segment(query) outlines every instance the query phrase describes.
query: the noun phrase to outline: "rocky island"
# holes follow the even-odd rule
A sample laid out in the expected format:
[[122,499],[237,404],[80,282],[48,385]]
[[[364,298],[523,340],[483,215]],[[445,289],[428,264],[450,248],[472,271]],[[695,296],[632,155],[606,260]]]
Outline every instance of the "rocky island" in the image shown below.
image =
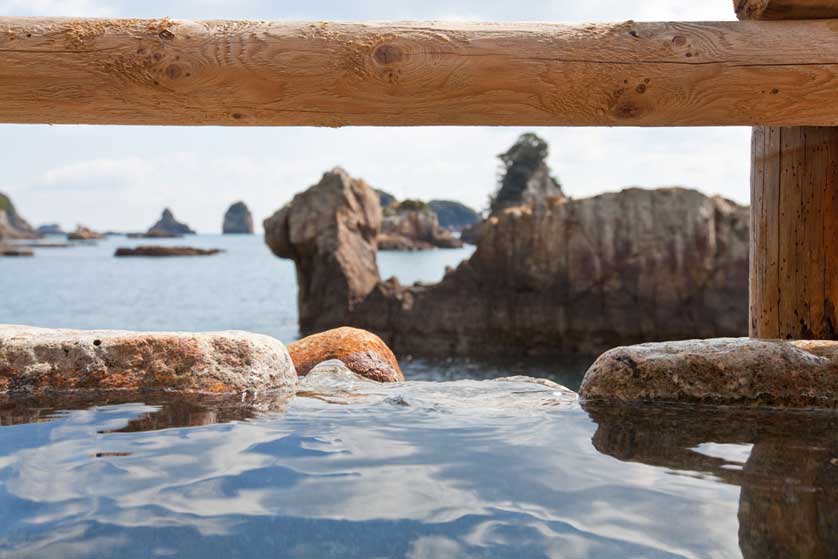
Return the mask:
[[220,249],[205,249],[190,247],[183,247],[152,245],[143,245],[131,248],[121,247],[116,249],[114,256],[119,257],[164,257],[187,256],[209,256],[224,252]]
[[67,239],[74,241],[86,241],[99,240],[104,238],[104,234],[95,231],[83,225],[78,225],[75,230],[67,234]]
[[165,208],[162,213],[160,219],[148,229],[146,233],[141,235],[129,234],[128,237],[159,238],[175,238],[196,233],[189,226],[176,220],[173,213],[169,208]]
[[225,213],[222,226],[222,234],[254,234],[254,224],[252,214],[244,202],[240,201],[231,205]]
[[[615,346],[657,340],[743,335],[747,333],[749,209],[725,199],[678,187],[651,190],[632,188],[574,201],[563,196],[529,196],[529,192],[556,193],[556,186],[543,166],[526,155],[527,165],[508,167],[527,188],[516,190],[531,200],[512,207],[503,189],[509,183],[504,175],[493,215],[481,225],[481,235],[476,252],[437,284],[406,287],[394,279],[383,281],[378,272],[376,252],[383,219],[378,193],[339,167],[326,173],[318,184],[301,193],[264,222],[266,243],[277,256],[294,260],[297,272],[299,320],[303,334],[345,325],[365,328],[381,336],[397,353],[466,354],[596,353]],[[529,137],[524,142],[543,158],[544,150]]]

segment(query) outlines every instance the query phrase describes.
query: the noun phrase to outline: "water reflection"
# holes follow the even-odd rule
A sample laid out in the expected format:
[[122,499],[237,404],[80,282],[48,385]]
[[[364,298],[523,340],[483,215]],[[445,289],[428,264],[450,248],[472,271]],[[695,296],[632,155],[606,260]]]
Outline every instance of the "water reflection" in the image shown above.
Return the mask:
[[279,414],[222,399],[179,399],[96,402],[34,401],[27,405],[0,401],[0,415],[7,427],[0,428],[0,557],[262,557],[739,557],[827,557],[836,550],[835,436],[838,419],[830,414],[783,414],[675,408],[583,408],[562,390],[522,380],[382,385],[351,379],[314,378],[304,384],[310,394],[269,408]]
[[127,410],[142,410],[138,415],[127,420],[127,424],[116,427],[115,432],[151,431],[169,428],[202,426],[249,419],[266,412],[283,413],[294,394],[287,392],[279,392],[263,394],[257,397],[236,395],[179,394],[160,392],[108,391],[97,392],[82,391],[75,393],[54,393],[19,395],[0,394],[0,426],[53,421],[75,410],[86,410],[94,407],[123,406]]
[[741,487],[738,512],[740,549],[745,558],[789,557],[826,558],[838,556],[838,414],[830,412],[786,412],[708,408],[636,406],[613,406],[589,403],[585,407],[598,426],[592,440],[595,449],[623,461],[643,463],[689,476],[707,475]]

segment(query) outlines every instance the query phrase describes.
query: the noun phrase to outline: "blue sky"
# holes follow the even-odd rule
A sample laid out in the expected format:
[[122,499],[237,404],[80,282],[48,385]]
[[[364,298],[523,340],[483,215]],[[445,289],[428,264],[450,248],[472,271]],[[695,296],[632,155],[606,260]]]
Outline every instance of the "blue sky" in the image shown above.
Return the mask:
[[[0,142],[6,155],[0,189],[11,195],[22,214],[34,223],[58,222],[69,228],[80,222],[101,229],[138,230],[150,225],[166,205],[180,218],[202,232],[218,232],[225,208],[238,198],[247,202],[259,222],[335,164],[400,197],[455,198],[482,209],[494,186],[498,155],[524,130],[535,130],[551,143],[550,163],[570,196],[583,197],[628,186],[685,185],[747,203],[750,129],[743,128],[540,128],[349,128],[345,129],[279,128],[42,126],[0,125]],[[285,1],[245,0],[0,0],[1,15],[33,15],[311,20],[368,20],[441,19],[522,21],[733,20],[731,0],[678,0],[545,0],[526,3],[484,0],[434,0],[412,1],[355,0]]]

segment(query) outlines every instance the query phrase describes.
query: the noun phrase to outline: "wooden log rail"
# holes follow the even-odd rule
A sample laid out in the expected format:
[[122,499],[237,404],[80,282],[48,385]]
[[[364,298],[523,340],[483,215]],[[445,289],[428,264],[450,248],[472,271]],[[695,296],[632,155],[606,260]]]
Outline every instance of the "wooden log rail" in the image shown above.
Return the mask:
[[838,20],[704,23],[537,24],[439,23],[358,24],[219,21],[0,18],[0,122],[187,125],[301,125],[324,126],[371,125],[568,125],[573,126],[838,125]]

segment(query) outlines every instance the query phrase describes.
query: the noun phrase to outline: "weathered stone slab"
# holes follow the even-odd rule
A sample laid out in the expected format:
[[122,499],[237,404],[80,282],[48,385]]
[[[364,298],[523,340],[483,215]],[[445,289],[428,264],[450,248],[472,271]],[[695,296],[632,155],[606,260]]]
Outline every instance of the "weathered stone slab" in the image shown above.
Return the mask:
[[787,341],[744,338],[718,338],[714,339],[651,343],[615,348],[601,355],[588,370],[581,385],[580,394],[587,399],[608,399],[626,401],[663,401],[780,406],[787,407],[838,407],[838,341]]
[[104,390],[165,390],[216,393],[256,392],[281,389],[293,389],[296,384],[296,372],[285,345],[271,337],[239,331],[204,333],[138,332],[104,330],[90,331],[36,328],[26,326],[0,325],[0,392],[91,389]]

